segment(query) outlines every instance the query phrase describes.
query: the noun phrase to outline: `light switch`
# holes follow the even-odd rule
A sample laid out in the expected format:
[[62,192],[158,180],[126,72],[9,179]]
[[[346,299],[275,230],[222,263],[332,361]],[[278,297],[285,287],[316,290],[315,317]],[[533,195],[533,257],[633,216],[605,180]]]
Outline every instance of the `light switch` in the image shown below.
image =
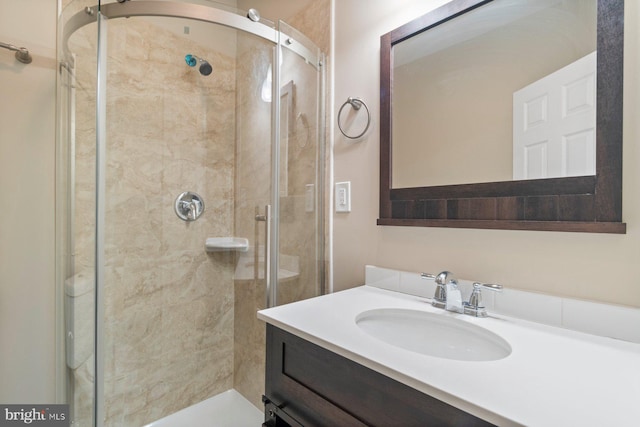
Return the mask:
[[350,182],[340,182],[335,184],[335,212],[351,212],[351,199]]

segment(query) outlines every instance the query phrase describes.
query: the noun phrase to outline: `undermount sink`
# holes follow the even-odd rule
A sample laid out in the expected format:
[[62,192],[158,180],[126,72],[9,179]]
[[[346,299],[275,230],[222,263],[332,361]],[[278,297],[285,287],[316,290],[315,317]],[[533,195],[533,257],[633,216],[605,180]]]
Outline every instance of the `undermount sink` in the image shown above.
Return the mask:
[[438,314],[406,309],[376,309],[360,313],[356,318],[356,324],[366,333],[386,343],[411,351],[426,355],[449,359],[467,361],[488,361],[497,360],[507,357],[511,352],[511,346],[501,337],[486,329],[458,319],[446,316],[446,313]]

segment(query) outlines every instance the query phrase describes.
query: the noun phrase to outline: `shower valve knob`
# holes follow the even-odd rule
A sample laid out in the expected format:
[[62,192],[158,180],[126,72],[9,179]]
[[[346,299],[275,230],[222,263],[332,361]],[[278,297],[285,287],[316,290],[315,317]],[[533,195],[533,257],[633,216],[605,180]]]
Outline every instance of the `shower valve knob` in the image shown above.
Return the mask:
[[181,219],[188,222],[197,220],[201,216],[204,211],[204,203],[202,198],[198,194],[191,192],[184,192],[176,198],[174,207],[177,216]]

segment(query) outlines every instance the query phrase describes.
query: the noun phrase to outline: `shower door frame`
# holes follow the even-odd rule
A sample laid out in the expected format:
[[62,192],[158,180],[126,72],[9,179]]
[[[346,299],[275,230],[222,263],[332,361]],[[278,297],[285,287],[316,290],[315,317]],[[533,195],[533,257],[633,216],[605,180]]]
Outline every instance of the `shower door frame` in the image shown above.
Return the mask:
[[[238,14],[213,7],[187,3],[163,2],[141,0],[134,2],[99,4],[77,13],[65,22],[62,34],[62,64],[66,63],[65,58],[69,51],[67,43],[73,33],[86,25],[97,22],[98,42],[97,46],[96,155],[95,303],[95,361],[93,426],[103,426],[104,412],[104,386],[103,381],[104,327],[101,321],[105,312],[101,296],[104,292],[103,259],[105,230],[104,215],[105,194],[106,110],[107,49],[105,29],[109,20],[118,18],[141,17],[163,17],[188,19],[221,25],[255,35],[270,42],[275,46],[287,48],[301,57],[319,73],[318,104],[322,106],[324,102],[324,55],[320,52],[314,53],[303,44],[279,30],[259,21],[254,21]],[[273,66],[274,72],[272,90],[272,133],[271,137],[272,163],[272,188],[270,197],[274,214],[269,217],[272,237],[269,243],[271,255],[266,271],[270,273],[266,278],[267,288],[265,292],[267,306],[276,305],[278,273],[279,188],[280,112],[279,82],[280,78],[280,49],[276,47],[274,51]],[[322,169],[324,164],[324,111],[321,106],[318,116],[318,143],[321,148],[319,164]],[[317,197],[317,207],[322,208],[323,192]],[[324,211],[316,225],[322,230]],[[324,281],[324,268],[320,269],[320,281]],[[324,243],[324,232],[320,232],[319,242]],[[325,189],[323,182],[318,182],[317,188]],[[324,248],[318,248],[322,258],[324,259]],[[325,175],[322,170],[317,175],[320,180]]]

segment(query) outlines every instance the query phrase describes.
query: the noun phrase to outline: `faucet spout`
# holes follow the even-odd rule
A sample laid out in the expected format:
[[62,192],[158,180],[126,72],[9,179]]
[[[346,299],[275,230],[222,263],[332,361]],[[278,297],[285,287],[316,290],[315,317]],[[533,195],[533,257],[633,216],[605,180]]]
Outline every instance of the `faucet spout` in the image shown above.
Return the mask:
[[445,285],[446,293],[445,309],[449,311],[463,313],[463,304],[461,292],[459,288],[456,280],[451,280]]

